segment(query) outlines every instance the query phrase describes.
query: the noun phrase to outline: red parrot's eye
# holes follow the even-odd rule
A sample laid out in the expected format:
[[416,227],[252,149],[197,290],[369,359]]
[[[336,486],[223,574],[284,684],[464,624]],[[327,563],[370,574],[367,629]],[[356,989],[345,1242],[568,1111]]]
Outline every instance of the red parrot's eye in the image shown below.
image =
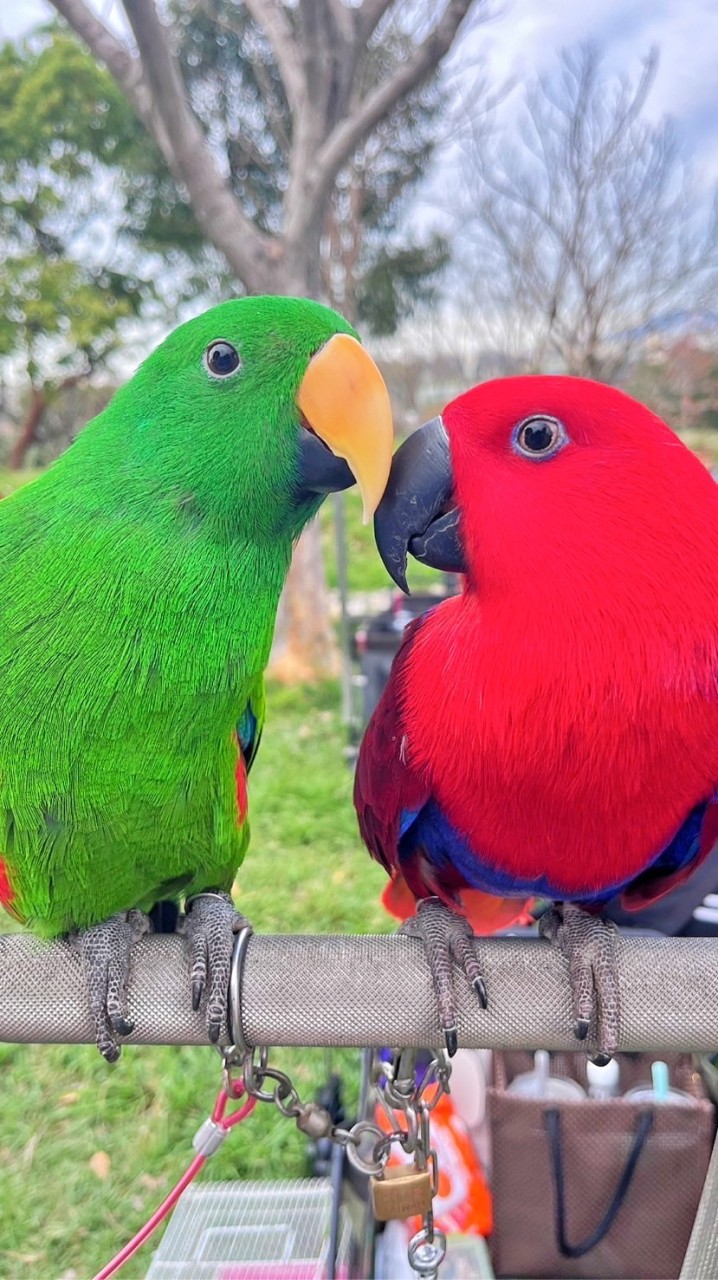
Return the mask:
[[521,422],[514,430],[513,439],[516,451],[527,457],[536,459],[544,458],[553,454],[566,443],[567,437],[564,427],[557,419],[543,415],[536,415]]

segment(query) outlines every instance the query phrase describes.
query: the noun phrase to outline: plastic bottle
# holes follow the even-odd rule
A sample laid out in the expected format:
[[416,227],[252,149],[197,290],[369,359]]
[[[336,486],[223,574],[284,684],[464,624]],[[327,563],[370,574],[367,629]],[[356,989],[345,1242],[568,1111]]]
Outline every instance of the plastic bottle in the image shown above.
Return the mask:
[[586,1066],[589,1098],[597,1100],[607,1100],[618,1096],[619,1090],[620,1069],[617,1061],[614,1057],[606,1064],[601,1066],[589,1060]]
[[538,1050],[534,1055],[534,1070],[517,1075],[508,1086],[507,1092],[537,1099],[564,1100],[578,1100],[586,1097],[585,1091],[577,1081],[570,1079],[550,1076],[550,1054],[544,1050]]
[[697,1100],[687,1093],[670,1087],[668,1065],[664,1062],[656,1059],[651,1066],[652,1085],[640,1085],[628,1091],[624,1096],[626,1100],[634,1102],[649,1102],[655,1104],[672,1103],[680,1105],[697,1105]]

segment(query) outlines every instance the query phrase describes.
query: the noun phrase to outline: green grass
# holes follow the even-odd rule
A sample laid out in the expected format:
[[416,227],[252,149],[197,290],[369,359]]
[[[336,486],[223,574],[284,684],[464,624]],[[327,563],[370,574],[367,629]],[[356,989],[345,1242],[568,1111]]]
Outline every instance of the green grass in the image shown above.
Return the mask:
[[[372,524],[362,525],[361,502],[358,491],[350,489],[344,496],[348,561],[348,584],[350,592],[366,592],[384,589],[396,590],[379,557],[374,541]],[[324,504],[319,513],[328,584],[333,588],[337,586],[337,567],[334,500],[330,498]],[[418,591],[430,586],[439,586],[441,582],[439,573],[410,559],[409,570],[410,586]]]
[[[119,1065],[109,1069],[91,1046],[0,1046],[2,1113],[0,1124],[0,1276],[5,1280],[88,1280],[143,1223],[190,1162],[192,1136],[207,1114],[219,1084],[219,1059],[211,1048],[125,1047]],[[387,932],[395,927],[378,902],[386,878],[360,845],[351,800],[352,773],[342,758],[344,735],[337,710],[339,695],[334,683],[311,688],[270,688],[266,731],[251,781],[252,848],[237,878],[237,898],[259,932]],[[262,1104],[210,1162],[202,1178],[290,1178],[305,1173],[304,1141],[292,1122]],[[303,1096],[310,1096],[327,1075],[328,1055],[323,1051],[281,1051],[276,1060],[288,1067]],[[358,1054],[339,1050],[330,1059],[352,1089],[358,1084]],[[120,1273],[129,1280],[139,1280],[146,1273],[153,1245],[149,1244]],[[106,1170],[95,1160],[96,1173],[90,1163],[99,1151],[110,1159]]]

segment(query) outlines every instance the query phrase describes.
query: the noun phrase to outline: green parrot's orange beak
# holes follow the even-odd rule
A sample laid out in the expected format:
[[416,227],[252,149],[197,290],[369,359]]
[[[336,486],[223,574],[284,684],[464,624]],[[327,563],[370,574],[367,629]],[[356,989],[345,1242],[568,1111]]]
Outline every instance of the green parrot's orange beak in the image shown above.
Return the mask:
[[375,511],[384,492],[390,471],[393,443],[393,423],[389,395],[381,373],[372,359],[356,339],[346,334],[336,334],[312,357],[297,394],[297,404],[306,424],[337,458],[344,459],[356,480],[363,499],[363,519],[366,524]]

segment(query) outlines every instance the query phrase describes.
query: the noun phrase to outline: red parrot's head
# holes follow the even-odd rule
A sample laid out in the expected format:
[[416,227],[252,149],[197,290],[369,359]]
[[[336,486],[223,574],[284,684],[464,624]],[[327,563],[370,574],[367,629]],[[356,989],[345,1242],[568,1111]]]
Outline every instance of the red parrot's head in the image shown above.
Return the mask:
[[442,414],[414,433],[395,454],[389,484],[374,521],[377,544],[387,569],[405,591],[407,550],[417,559],[448,572],[466,572],[469,582],[483,586],[538,580],[549,585],[571,562],[588,580],[593,567],[605,574],[641,572],[641,564],[649,564],[655,575],[656,554],[679,561],[697,523],[696,508],[705,505],[714,513],[701,536],[718,533],[718,488],[706,470],[661,420],[623,392],[577,377],[531,376],[501,379],[479,385],[450,403]]

